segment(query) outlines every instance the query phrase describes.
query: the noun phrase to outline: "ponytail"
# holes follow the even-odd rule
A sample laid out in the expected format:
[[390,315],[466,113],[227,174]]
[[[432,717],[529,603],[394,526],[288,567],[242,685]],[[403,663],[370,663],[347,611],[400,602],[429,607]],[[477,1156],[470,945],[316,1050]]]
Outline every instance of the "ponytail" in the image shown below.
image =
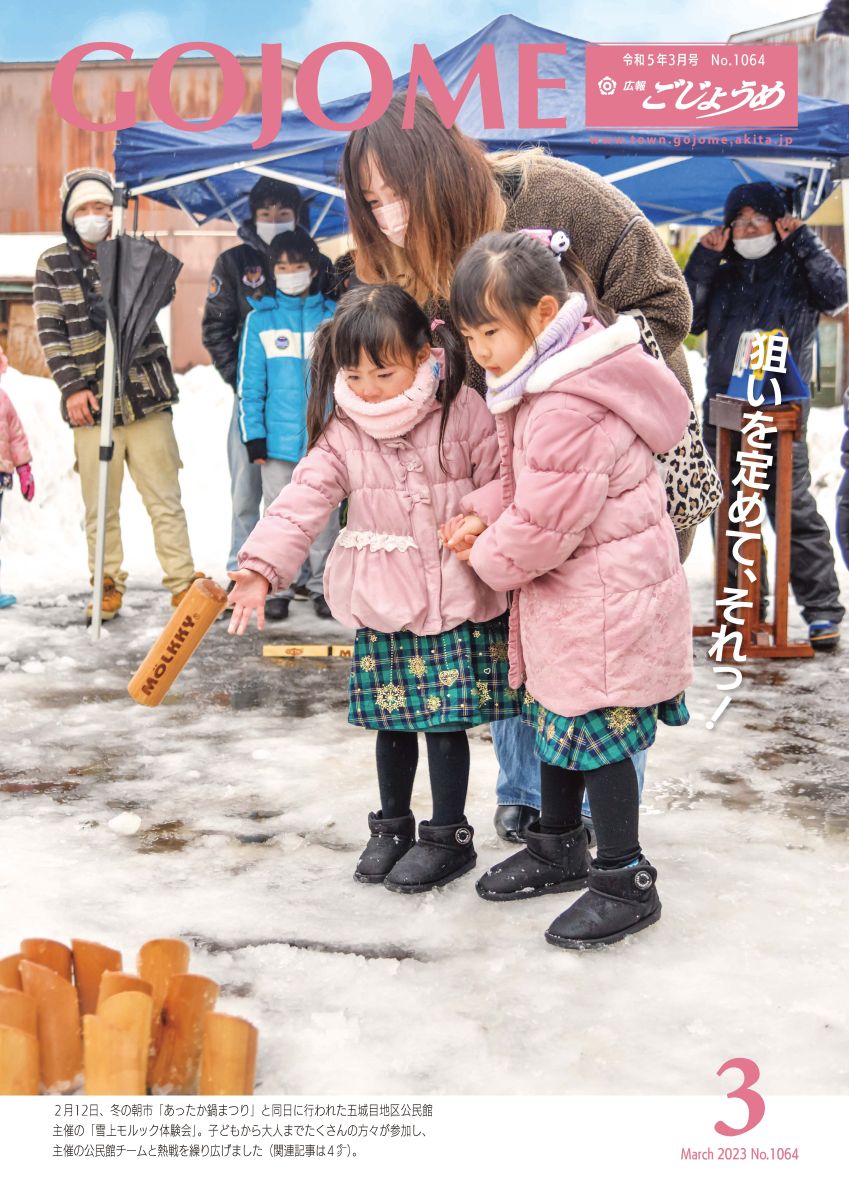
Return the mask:
[[443,457],[444,438],[451,406],[465,381],[467,365],[464,341],[453,327],[440,320],[435,320],[431,326],[431,343],[444,351],[443,371],[438,393],[442,408],[439,432],[438,450],[439,464],[443,471],[447,473],[447,466]]
[[332,321],[328,320],[320,325],[313,338],[311,362],[311,383],[307,409],[308,450],[312,449],[319,439],[336,410],[333,389],[337,371],[333,354]]

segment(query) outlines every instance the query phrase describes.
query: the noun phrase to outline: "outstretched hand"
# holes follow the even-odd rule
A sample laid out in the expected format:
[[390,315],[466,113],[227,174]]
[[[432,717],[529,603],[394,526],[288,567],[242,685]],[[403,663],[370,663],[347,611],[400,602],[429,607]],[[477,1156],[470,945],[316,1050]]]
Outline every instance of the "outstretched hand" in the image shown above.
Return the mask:
[[235,586],[230,593],[230,601],[234,607],[227,633],[242,635],[247,631],[252,611],[256,613],[258,631],[263,631],[265,623],[265,602],[270,586],[268,580],[260,573],[247,569],[242,569],[228,573],[229,578],[235,581]]

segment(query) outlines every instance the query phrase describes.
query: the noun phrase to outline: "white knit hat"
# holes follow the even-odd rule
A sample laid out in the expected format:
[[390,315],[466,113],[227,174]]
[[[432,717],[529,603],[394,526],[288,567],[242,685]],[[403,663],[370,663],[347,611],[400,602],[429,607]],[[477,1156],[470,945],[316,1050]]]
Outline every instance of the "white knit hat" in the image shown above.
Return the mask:
[[72,221],[75,212],[83,205],[91,201],[104,203],[111,206],[113,202],[113,193],[106,183],[96,179],[86,178],[71,187],[66,209],[67,220]]

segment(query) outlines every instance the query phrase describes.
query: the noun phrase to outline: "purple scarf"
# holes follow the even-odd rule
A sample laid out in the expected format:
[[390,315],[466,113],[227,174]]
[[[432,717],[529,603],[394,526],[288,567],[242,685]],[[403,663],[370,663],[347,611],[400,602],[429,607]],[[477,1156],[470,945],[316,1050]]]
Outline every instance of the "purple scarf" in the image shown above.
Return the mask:
[[512,368],[502,376],[496,376],[486,373],[487,391],[486,400],[489,410],[494,414],[503,413],[516,405],[524,394],[526,385],[532,373],[545,361],[568,346],[586,312],[588,302],[582,292],[572,292],[550,324],[546,327]]

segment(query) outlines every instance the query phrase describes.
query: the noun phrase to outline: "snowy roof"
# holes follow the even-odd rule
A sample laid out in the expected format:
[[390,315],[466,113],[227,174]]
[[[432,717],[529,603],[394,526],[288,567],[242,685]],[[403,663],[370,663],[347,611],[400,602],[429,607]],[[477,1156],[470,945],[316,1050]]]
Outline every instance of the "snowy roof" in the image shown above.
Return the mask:
[[40,255],[47,249],[63,240],[63,235],[58,232],[27,234],[0,234],[0,280],[5,281],[21,280],[30,281],[34,278],[36,264]]

